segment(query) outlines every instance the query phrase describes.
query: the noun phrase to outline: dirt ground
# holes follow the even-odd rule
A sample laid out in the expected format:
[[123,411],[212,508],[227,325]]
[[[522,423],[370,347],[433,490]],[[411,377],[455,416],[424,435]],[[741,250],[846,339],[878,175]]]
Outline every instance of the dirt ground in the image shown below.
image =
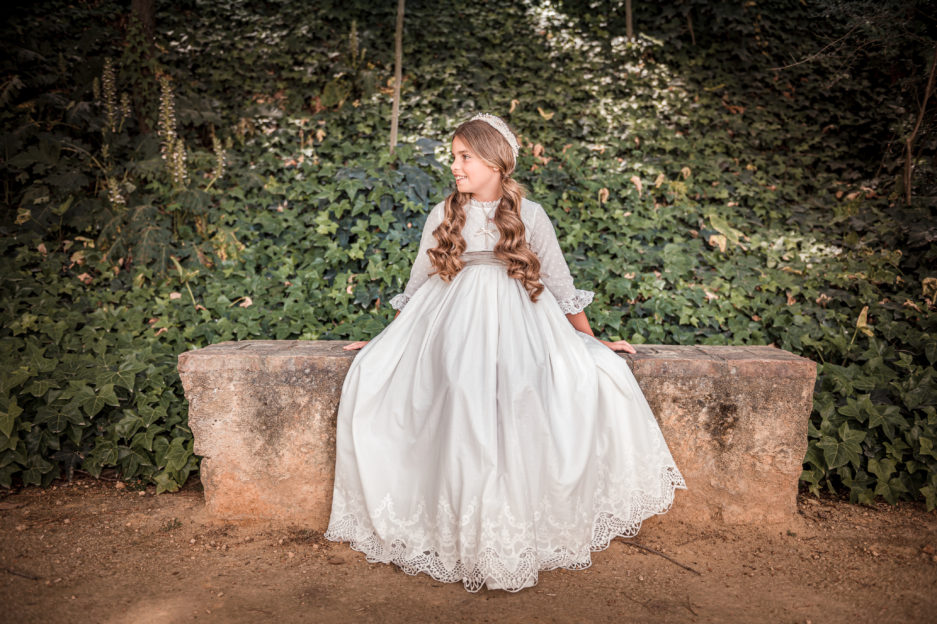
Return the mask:
[[615,539],[607,550],[593,553],[593,565],[585,570],[541,571],[538,585],[515,593],[486,589],[471,594],[459,583],[439,583],[423,573],[412,577],[391,564],[369,564],[360,553],[304,527],[218,521],[207,515],[199,482],[194,478],[179,493],[155,495],[154,488],[136,491],[115,482],[85,478],[44,489],[27,488],[0,499],[0,595],[4,622],[100,622],[104,623],[191,622],[658,622],[789,622],[793,623],[934,622],[937,608],[937,512],[926,513],[921,503],[868,508],[829,498],[819,500],[802,493],[796,524],[782,528],[707,528],[646,520],[636,539]]

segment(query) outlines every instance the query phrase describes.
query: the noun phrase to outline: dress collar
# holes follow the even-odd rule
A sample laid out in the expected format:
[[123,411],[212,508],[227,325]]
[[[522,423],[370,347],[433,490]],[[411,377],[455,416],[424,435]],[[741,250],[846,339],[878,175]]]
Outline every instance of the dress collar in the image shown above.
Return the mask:
[[473,197],[468,200],[470,205],[483,208],[486,212],[486,213],[495,208],[500,202],[502,198],[499,198],[495,200],[485,202],[477,200]]

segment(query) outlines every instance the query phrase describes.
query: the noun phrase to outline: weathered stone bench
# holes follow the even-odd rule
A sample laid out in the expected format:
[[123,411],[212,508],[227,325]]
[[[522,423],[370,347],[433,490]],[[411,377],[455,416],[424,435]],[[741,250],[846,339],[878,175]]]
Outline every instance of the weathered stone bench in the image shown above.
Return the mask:
[[[225,519],[261,518],[294,522],[324,532],[329,520],[334,473],[336,417],[343,380],[357,352],[342,350],[347,341],[257,341],[225,342],[180,354],[178,366],[189,407],[189,424],[195,438],[195,453],[202,457],[200,474],[209,513]],[[816,375],[816,362],[773,347],[635,345],[637,354],[623,354],[647,398],[689,489],[677,491],[674,506],[658,521],[678,520],[695,524],[776,524],[794,521],[799,478],[807,446],[807,427]]]

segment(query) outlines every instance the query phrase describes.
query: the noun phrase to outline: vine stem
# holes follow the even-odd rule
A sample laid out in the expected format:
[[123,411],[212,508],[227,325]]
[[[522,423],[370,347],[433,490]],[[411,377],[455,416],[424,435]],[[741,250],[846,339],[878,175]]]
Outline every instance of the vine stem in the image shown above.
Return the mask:
[[64,144],[63,148],[79,153],[82,153],[86,155],[95,163],[105,176],[107,176],[107,170],[100,162],[96,157],[86,150],[69,144]]
[[178,260],[175,256],[170,256],[176,267],[180,277],[185,285],[194,306],[198,305],[195,299],[187,278],[186,278],[181,265]]
[[858,332],[858,326],[854,331],[853,335],[850,341],[847,346],[846,353],[840,366],[844,366],[848,358],[849,347],[851,347]]
[[906,157],[904,177],[905,191],[905,199],[907,207],[911,205],[911,187],[913,167],[913,154],[912,145],[920,127],[927,105],[930,94],[933,89],[935,74],[935,68],[937,68],[937,47],[935,47],[934,58],[932,62],[926,87],[925,86],[923,101],[920,107],[919,112],[914,128],[906,139]]
[[771,70],[783,70],[811,61],[816,58],[820,57],[823,52],[828,48],[846,39],[858,26],[854,26],[848,30],[843,36],[829,43],[819,50],[803,59],[785,66],[768,68]]
[[184,282],[193,304],[193,306],[196,306],[197,304],[191,289],[187,280]]
[[651,553],[656,554],[666,559],[679,566],[696,574],[701,576],[700,572],[689,566],[685,565],[663,553],[639,544],[632,542],[625,541],[624,543],[630,546],[644,550]]
[[31,580],[41,580],[41,577],[35,576],[20,572],[9,567],[5,567],[4,570],[8,573],[17,576],[25,578]]

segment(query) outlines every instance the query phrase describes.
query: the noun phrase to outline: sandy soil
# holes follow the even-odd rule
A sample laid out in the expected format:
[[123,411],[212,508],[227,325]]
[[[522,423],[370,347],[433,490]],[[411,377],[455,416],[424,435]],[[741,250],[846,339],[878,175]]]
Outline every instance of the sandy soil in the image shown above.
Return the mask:
[[118,483],[85,478],[42,490],[29,487],[0,499],[0,597],[4,622],[259,622],[748,622],[834,623],[935,621],[937,609],[937,512],[926,513],[921,503],[867,508],[830,498],[799,497],[800,516],[793,526],[777,528],[705,528],[646,520],[636,539],[615,539],[607,550],[593,553],[593,566],[582,571],[560,570],[541,572],[538,585],[515,593],[486,589],[471,594],[459,583],[440,583],[425,574],[410,576],[391,564],[371,564],[345,544],[324,540],[321,533],[299,526],[223,522],[207,516],[199,482],[193,479],[179,493],[155,495],[153,488],[137,491]]

